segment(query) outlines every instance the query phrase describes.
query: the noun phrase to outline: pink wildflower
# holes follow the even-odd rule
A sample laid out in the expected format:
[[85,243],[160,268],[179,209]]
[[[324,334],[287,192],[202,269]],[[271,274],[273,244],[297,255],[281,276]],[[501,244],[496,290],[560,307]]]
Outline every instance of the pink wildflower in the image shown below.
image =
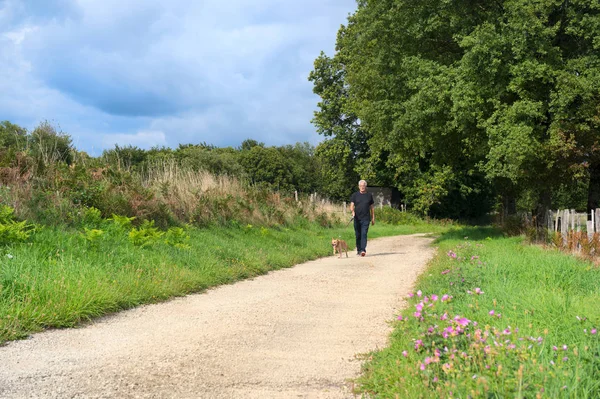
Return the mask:
[[402,354],[404,357],[408,357],[408,353],[405,349],[402,353]]
[[446,294],[444,294],[441,299],[442,302],[448,301],[450,298],[450,296]]
[[442,270],[441,274],[444,275],[450,272],[450,269],[447,269],[443,271]]
[[493,310],[491,310],[487,313],[492,316],[495,314],[495,311]]
[[422,291],[420,290],[418,291],[417,292],[417,296],[420,297],[422,296]]
[[420,368],[420,370],[424,371],[426,367],[425,364],[421,363]]
[[597,330],[598,329],[594,328],[592,329],[591,329],[590,333],[593,335],[597,334]]
[[404,319],[402,315],[400,315],[396,318],[400,321],[402,321]]
[[438,300],[438,296],[434,294],[431,295],[431,300],[435,302],[436,301]]
[[419,311],[415,312],[413,313],[415,314],[413,314],[415,318],[420,318],[422,316],[421,312],[417,312]]
[[448,316],[447,313],[445,313],[440,317],[440,321],[441,319],[442,321],[447,320]]
[[484,294],[484,292],[479,288],[475,288],[475,293],[479,295]]

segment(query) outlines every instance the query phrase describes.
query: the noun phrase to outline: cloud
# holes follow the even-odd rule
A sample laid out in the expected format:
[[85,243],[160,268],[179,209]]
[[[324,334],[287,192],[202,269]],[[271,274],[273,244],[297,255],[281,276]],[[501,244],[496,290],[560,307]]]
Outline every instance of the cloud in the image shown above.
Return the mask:
[[201,2],[149,0],[130,0],[28,1],[6,0],[0,5],[0,39],[0,56],[5,61],[0,67],[0,118],[28,125],[47,119],[57,120],[66,132],[79,137],[84,146],[104,147],[111,144],[103,138],[135,139],[144,136],[142,132],[163,132],[162,140],[172,147],[180,143],[205,141],[220,145],[235,144],[248,137],[277,145],[295,141],[315,141],[316,136],[310,122],[317,101],[307,77],[320,50],[332,51],[337,29],[355,7],[354,0],[289,2],[281,0],[232,0],[226,3],[210,0]]
[[113,147],[116,145],[123,146],[127,146],[129,145],[141,148],[148,149],[155,146],[162,146],[166,144],[166,138],[164,133],[160,131],[143,131],[133,134],[106,134],[102,136],[102,142],[105,148]]

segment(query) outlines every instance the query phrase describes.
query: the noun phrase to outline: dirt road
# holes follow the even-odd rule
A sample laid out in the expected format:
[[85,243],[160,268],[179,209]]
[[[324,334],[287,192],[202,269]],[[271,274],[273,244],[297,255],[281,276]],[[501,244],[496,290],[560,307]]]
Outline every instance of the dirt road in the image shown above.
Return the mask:
[[0,348],[0,398],[340,398],[353,397],[349,380],[359,375],[361,360],[356,355],[385,346],[390,329],[388,322],[403,305],[403,299],[433,253],[430,238],[414,235],[383,238],[369,241],[368,257],[335,258],[331,256],[259,277],[160,304],[141,307],[102,319],[82,328],[50,331],[34,335],[31,339],[15,342]]

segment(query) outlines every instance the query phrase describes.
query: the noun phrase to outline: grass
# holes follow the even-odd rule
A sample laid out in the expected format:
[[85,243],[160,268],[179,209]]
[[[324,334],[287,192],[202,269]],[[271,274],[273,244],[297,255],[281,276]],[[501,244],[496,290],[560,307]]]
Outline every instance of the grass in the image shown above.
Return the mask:
[[[354,238],[352,226],[324,228],[303,218],[296,227],[271,228],[233,223],[229,227],[189,228],[178,235],[162,234],[148,224],[136,230],[138,235],[133,237],[126,218],[121,218],[121,225],[115,221],[103,220],[96,216],[91,226],[77,230],[58,227],[39,227],[28,241],[0,247],[0,343],[25,337],[34,332],[50,328],[72,327],[82,322],[116,311],[204,290],[208,288],[259,275],[302,262],[331,254],[330,238],[340,236],[353,246]],[[378,224],[370,229],[369,238],[441,230],[441,226],[414,223],[410,226]],[[164,243],[170,237],[170,244]]]
[[414,398],[503,398],[507,397],[530,398],[600,398],[600,341],[597,330],[600,325],[600,268],[557,251],[525,245],[520,237],[506,238],[491,228],[455,228],[441,235],[437,242],[439,246],[438,254],[418,281],[407,308],[396,321],[389,348],[372,354],[358,383],[361,393],[383,398],[409,397]]

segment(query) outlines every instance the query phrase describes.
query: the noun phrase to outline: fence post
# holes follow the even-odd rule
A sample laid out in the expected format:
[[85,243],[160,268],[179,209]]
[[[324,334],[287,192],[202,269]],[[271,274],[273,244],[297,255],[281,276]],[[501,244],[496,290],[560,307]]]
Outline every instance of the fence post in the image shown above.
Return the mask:
[[560,215],[560,211],[561,210],[557,209],[556,216],[555,227],[554,231],[556,232],[558,231],[559,219]]
[[298,202],[298,193],[296,189],[294,193],[295,195],[295,201]]
[[576,214],[574,209],[571,209],[570,212],[571,213],[570,218],[571,226],[571,230],[575,230],[576,218]]
[[590,211],[591,215],[591,231],[592,233],[595,232],[595,209],[591,209]]
[[595,232],[600,232],[600,208],[596,208],[598,209],[595,209]]
[[563,236],[566,241],[566,236],[568,232],[569,218],[569,212],[566,208],[562,213],[563,213],[561,220],[561,233]]

